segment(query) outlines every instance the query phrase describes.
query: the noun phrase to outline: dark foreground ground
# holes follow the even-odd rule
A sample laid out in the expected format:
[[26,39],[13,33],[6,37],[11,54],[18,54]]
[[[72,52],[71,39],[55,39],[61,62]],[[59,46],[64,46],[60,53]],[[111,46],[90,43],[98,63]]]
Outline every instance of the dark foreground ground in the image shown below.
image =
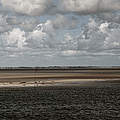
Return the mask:
[[61,86],[51,87],[38,87],[18,88],[0,88],[0,120],[120,120],[120,84],[116,84],[118,85],[100,86],[88,86],[84,87],[80,86]]

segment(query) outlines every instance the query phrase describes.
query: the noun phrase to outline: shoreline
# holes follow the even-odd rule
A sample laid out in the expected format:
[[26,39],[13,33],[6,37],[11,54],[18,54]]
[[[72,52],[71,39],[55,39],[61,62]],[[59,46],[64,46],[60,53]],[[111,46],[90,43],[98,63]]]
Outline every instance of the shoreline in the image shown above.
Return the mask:
[[0,82],[0,88],[2,88],[7,87],[5,88],[14,87],[41,87],[39,86],[43,87],[42,86],[46,87],[49,86],[54,86],[52,87],[57,86],[70,86],[68,85],[77,86],[90,86],[94,85],[92,86],[96,85],[94,86],[98,85],[96,86],[103,85],[111,85],[120,83],[120,80],[116,79],[110,79],[112,80],[108,79],[110,80],[102,79],[70,79],[68,80],[63,79],[59,80],[50,80],[46,81],[42,80],[44,81],[37,80],[39,81],[34,81],[20,82],[21,81],[15,82]]

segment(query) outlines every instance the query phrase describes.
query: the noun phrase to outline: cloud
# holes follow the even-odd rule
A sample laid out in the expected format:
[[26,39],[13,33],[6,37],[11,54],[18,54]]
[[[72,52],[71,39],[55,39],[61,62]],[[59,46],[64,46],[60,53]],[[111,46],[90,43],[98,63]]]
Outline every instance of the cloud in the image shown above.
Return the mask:
[[42,27],[39,31],[39,29],[33,30],[35,31],[30,32],[27,38],[27,42],[29,47],[36,49],[37,48],[47,48],[48,47],[46,43],[46,39],[47,40],[49,36],[48,37],[47,33],[43,32],[42,29]]
[[120,1],[118,0],[61,0],[60,3],[61,3],[60,5],[60,9],[66,12],[67,12],[71,13],[69,12],[80,14],[90,14],[95,13],[108,12],[113,11],[120,10]]
[[[47,2],[46,0],[44,2],[39,0],[23,0],[25,1],[19,0],[14,0],[11,2],[6,0],[2,0],[2,4],[13,11],[18,12],[14,14],[9,13],[7,16],[6,13],[1,13],[0,18],[0,46],[6,49],[9,48],[13,50],[17,48],[19,51],[23,51],[24,53],[28,54],[37,50],[39,51],[33,55],[39,54],[40,51],[50,51],[50,50],[54,51],[52,54],[60,53],[65,56],[69,56],[90,55],[95,54],[93,55],[109,53],[107,52],[112,49],[111,53],[117,55],[118,55],[117,49],[120,49],[120,43],[119,39],[120,26],[119,21],[120,17],[119,12],[115,12],[115,14],[112,12],[99,14],[102,12],[110,11],[119,9],[119,1],[117,0],[114,3],[112,0],[108,0],[99,2],[98,0],[71,0],[66,1],[62,0],[58,7],[57,4],[53,12],[54,12],[57,13],[53,16],[49,16],[39,17],[35,15],[43,15],[51,13],[48,9],[53,6],[53,0],[51,3],[51,0]],[[86,25],[82,25],[83,27],[78,29],[80,26],[79,22],[81,22],[80,19],[76,14],[91,14],[94,13],[97,15],[94,17],[90,17]],[[23,9],[23,5],[29,5],[28,10]],[[26,53],[25,49],[30,49],[30,53]],[[36,5],[40,6],[36,9]],[[17,14],[19,13],[24,14],[24,15]],[[32,8],[30,6],[33,4]],[[71,15],[68,13],[73,13]],[[55,2],[58,3],[58,1]],[[17,4],[20,3],[20,5]],[[55,11],[56,8],[56,12]]]
[[4,40],[5,46],[10,47],[16,47],[20,49],[22,49],[25,44],[26,39],[25,36],[25,32],[20,30],[19,28],[14,28],[13,30],[5,33],[0,36],[4,39],[1,40]]
[[80,34],[81,35],[75,36],[73,37],[71,34],[67,33],[64,38],[64,41],[62,41],[61,46],[60,46],[64,52],[63,51],[63,55],[67,55],[67,54],[72,56],[73,55],[78,55],[78,56],[82,54],[83,55],[88,55],[92,56],[97,55],[118,55],[119,52],[116,52],[120,50],[120,40],[118,39],[120,36],[120,23],[119,25],[118,23],[116,28],[116,23],[106,22],[107,21],[102,22],[96,19],[92,18],[90,18],[88,24],[85,26],[83,28]]
[[[70,26],[72,25],[67,24],[67,20],[69,19],[63,17],[66,17],[64,16],[58,15],[55,19],[51,20],[47,20],[43,23],[38,24],[32,31],[25,31],[17,27],[12,28],[12,29],[7,32],[2,33],[0,36],[1,42],[0,41],[1,46],[5,48],[5,49],[10,48],[16,51],[16,48],[21,51],[22,51],[27,54],[30,54],[29,52],[33,50],[31,54],[35,55],[36,54],[39,54],[40,51],[48,51],[53,51],[52,56],[58,53],[64,56],[91,55],[111,54],[118,55],[118,52],[117,52],[120,48],[120,40],[118,39],[120,36],[119,37],[120,29],[120,24],[116,23],[113,23],[93,18],[94,17],[89,18],[89,22],[84,26],[83,26],[81,30],[78,34],[74,36],[70,33],[69,34],[69,30],[74,28]],[[62,29],[66,28],[66,26],[63,25],[66,24],[68,29],[68,32],[63,34],[63,39],[59,40],[57,39],[57,35],[61,30]],[[26,53],[25,49],[31,49],[28,53]],[[39,52],[36,53],[37,49]],[[109,51],[111,52],[109,54],[108,50]],[[63,26],[62,28],[60,27]],[[113,51],[110,50],[112,49]]]
[[6,17],[1,14],[0,17],[0,33],[6,32],[7,31],[11,29],[11,28],[10,24],[9,26],[6,20]]
[[64,28],[71,29],[76,28],[78,23],[78,19],[77,18],[73,16],[71,17],[67,17],[63,15],[59,14],[57,14],[56,17],[56,19],[52,21],[53,27],[56,29]]
[[[41,65],[45,65],[48,61],[49,66],[52,62],[57,64],[61,63],[66,65],[70,61],[69,65],[74,64],[80,65],[84,65],[81,63],[88,63],[91,59],[93,65],[101,62],[102,66],[104,62],[105,66],[108,62],[110,60],[109,64],[114,63],[119,65],[119,61],[116,60],[118,56],[120,56],[120,22],[120,0],[0,0],[0,62],[1,65],[7,64],[6,65],[12,64],[13,66],[16,61],[20,65],[32,65],[39,66],[40,62],[42,61]],[[113,55],[115,57],[109,57]],[[95,59],[99,59],[98,61]]]
[[50,9],[52,5],[52,0],[11,0],[13,1],[7,0],[1,0],[1,3],[4,7],[8,8],[13,11],[23,14],[31,15],[36,16],[34,15],[39,15],[39,16],[49,11],[49,7]]
[[120,49],[120,39],[119,41],[120,35],[120,28],[118,29],[114,29],[109,32],[111,33],[108,33],[108,38],[107,36],[104,42],[104,44],[105,48],[110,49]]
[[1,46],[4,46],[5,48],[9,46],[11,48],[18,48],[21,50],[26,47],[36,49],[49,49],[47,48],[53,49],[57,48],[57,44],[58,42],[56,38],[57,34],[57,31],[59,31],[63,29],[74,29],[77,24],[77,19],[72,17],[72,19],[70,19],[66,16],[60,15],[55,15],[57,16],[53,19],[48,19],[44,22],[41,22],[39,25],[37,19],[32,17],[16,16],[12,15],[8,16],[4,16],[2,15],[0,16],[0,20],[1,32],[2,32],[0,36],[1,41],[0,42]]
[[72,21],[70,18],[70,20],[66,17],[61,15],[57,15],[55,19],[51,20],[47,20],[46,22],[38,24],[35,29],[32,30],[34,31],[29,32],[29,34],[27,38],[28,44],[28,45],[39,48],[39,47],[42,48],[51,48],[53,49],[58,48],[57,45],[58,41],[57,40],[57,31],[59,31],[61,29],[73,29],[77,24],[77,20],[73,18]]
[[99,15],[95,16],[101,20],[104,20],[110,22],[119,23],[120,25],[120,12],[112,12],[111,13],[107,13],[97,14]]
[[31,31],[35,28],[38,23],[39,25],[39,20],[35,19],[37,18],[29,17],[24,16],[26,17],[22,16],[16,16],[18,15],[14,16],[15,15],[11,16],[6,16],[6,21],[7,25],[15,27],[16,26],[24,30],[25,31]]
[[7,0],[1,0],[1,2],[2,6],[18,13],[23,14],[29,15],[32,16],[39,16],[47,14],[53,14],[51,15],[58,14],[73,13],[82,15],[85,14],[91,14],[95,13],[108,12],[113,11],[120,10],[120,1],[118,0],[55,0],[57,1],[53,0],[11,0],[13,1]]

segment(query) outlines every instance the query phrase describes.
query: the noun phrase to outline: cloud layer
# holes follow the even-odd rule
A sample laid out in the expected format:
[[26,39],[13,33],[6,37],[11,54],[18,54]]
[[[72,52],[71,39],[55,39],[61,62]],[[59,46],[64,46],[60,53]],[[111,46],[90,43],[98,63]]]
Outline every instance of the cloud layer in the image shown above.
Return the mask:
[[97,13],[104,12],[108,12],[116,10],[119,10],[120,8],[120,1],[118,0],[69,0],[65,1],[67,0],[62,0],[61,5],[63,9],[64,10],[68,12],[72,12],[75,13],[73,12],[80,14],[88,14]]
[[66,0],[47,0],[11,0],[13,1],[7,0],[1,0],[1,2],[2,6],[18,13],[36,16],[39,16],[47,14],[67,13],[71,13],[84,14],[88,14],[104,12],[108,12],[118,10],[120,10],[120,1],[118,0]]
[[[104,54],[115,55],[119,55],[119,51],[120,47],[120,40],[118,39],[120,36],[120,24],[97,19],[97,18],[90,17],[87,24],[83,26],[79,34],[75,35],[75,36],[70,33],[69,30],[74,30],[76,25],[75,26],[75,22],[77,24],[76,20],[69,20],[63,16],[59,15],[61,16],[57,16],[54,20],[46,20],[46,22],[38,24],[32,31],[27,31],[23,30],[19,27],[13,28],[7,32],[3,32],[0,36],[1,40],[1,44],[2,48],[4,45],[4,49],[8,49],[8,48],[13,50],[16,49],[21,51],[25,49],[37,50],[58,51],[54,53],[58,53],[64,56],[89,55],[100,55]],[[67,26],[67,32],[63,33],[63,37],[60,39],[58,39],[58,35],[60,31],[66,28]],[[71,23],[72,24],[67,24],[67,23]]]
[[53,4],[52,0],[11,0],[13,1],[5,0],[1,0],[1,2],[2,6],[8,8],[13,11],[23,14],[34,15],[41,15],[49,11],[49,8],[53,7],[52,6],[52,2]]
[[71,61],[75,60],[78,65],[79,62],[79,58],[83,58],[86,56],[91,59],[94,60],[96,56],[104,56],[102,59],[106,56],[116,56],[118,59],[120,55],[120,39],[119,41],[120,35],[120,11],[119,13],[120,5],[120,0],[11,0],[13,1],[7,0],[0,0],[0,56],[7,59],[8,58],[13,59],[18,59],[19,57],[23,58],[26,56],[30,59],[34,58],[34,59],[40,56],[43,61],[48,59],[55,62],[55,59],[63,62],[63,59],[71,59]]

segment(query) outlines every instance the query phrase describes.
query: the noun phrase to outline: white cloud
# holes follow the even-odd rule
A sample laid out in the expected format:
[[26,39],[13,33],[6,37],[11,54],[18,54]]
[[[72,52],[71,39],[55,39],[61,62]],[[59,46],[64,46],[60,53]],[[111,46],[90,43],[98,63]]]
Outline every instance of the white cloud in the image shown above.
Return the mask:
[[35,49],[38,48],[46,48],[47,47],[47,43],[46,45],[45,42],[48,38],[48,37],[47,33],[46,33],[41,30],[35,30],[32,32],[30,32],[28,38],[27,36],[28,41],[27,39],[28,46]]
[[[75,20],[70,20],[66,17],[61,15],[57,15],[55,19],[52,20],[48,20],[44,23],[42,23],[36,26],[36,28],[31,32],[29,32],[28,39],[28,41],[27,39],[29,45],[32,47],[32,46],[35,47],[40,48],[38,47],[43,48],[49,48],[53,49],[58,48],[57,45],[57,31],[60,31],[58,30],[66,28],[69,29],[73,29],[75,27],[75,23],[77,26],[76,20],[74,21]],[[72,44],[74,44],[73,42]],[[72,23],[74,24],[71,24]],[[69,48],[69,45],[68,46]]]
[[99,28],[99,30],[103,33],[109,32],[108,31],[108,29],[109,23],[105,22],[107,23],[102,23]]
[[42,49],[47,48],[45,49],[49,48],[53,48],[53,47],[55,44],[55,39],[54,41],[55,35],[55,29],[53,27],[52,21],[50,20],[48,20],[44,23],[40,23],[42,24],[37,25],[35,29],[33,29],[33,31],[28,33],[27,40],[28,46],[34,48],[44,48]]
[[65,50],[67,51],[62,51],[62,55],[67,56],[74,56],[79,54],[79,51],[71,50]]
[[25,32],[20,30],[19,28],[15,28],[11,31],[7,32],[2,35],[2,37],[4,40],[5,42],[6,40],[5,44],[6,42],[6,46],[12,47],[16,47],[20,49],[22,49],[25,44],[26,44],[25,41],[26,41]]
[[[73,37],[72,35],[68,34],[66,34],[64,40],[62,48],[64,45],[66,49],[65,50],[81,51],[81,52],[77,52],[75,53],[79,55],[82,51],[82,53],[86,55],[86,54],[91,55],[109,54],[108,50],[109,52],[110,50],[110,54],[114,55],[118,55],[118,52],[120,48],[120,23],[116,29],[116,23],[112,23],[104,21],[105,22],[96,20],[98,19],[94,20],[93,18],[90,18],[90,20],[88,24],[84,27],[83,27],[82,31],[79,36],[77,36]],[[111,51],[112,48],[115,51]],[[66,54],[67,54],[67,52],[65,52]],[[68,55],[69,53],[68,51]]]
[[105,48],[110,49],[118,49],[119,48],[120,50],[120,38],[119,40],[120,36],[120,28],[118,29],[112,29],[108,34],[108,35],[105,40],[104,43]]
[[[53,20],[47,20],[43,23],[36,25],[38,23],[36,20],[36,19],[30,17],[26,18],[25,16],[25,18],[17,16],[1,16],[0,19],[1,31],[3,31],[4,30],[4,32],[0,35],[1,43],[2,46],[8,46],[12,48],[13,47],[21,48],[21,50],[25,46],[36,49],[36,48],[45,49],[49,48],[53,49],[58,48],[57,45],[57,41],[56,37],[57,37],[56,33],[61,29],[65,29],[63,28],[69,29],[73,29],[74,26],[75,28],[75,23],[77,26],[76,20],[77,22],[76,18],[74,21],[74,19],[70,20],[66,17],[61,15],[57,15]],[[7,29],[5,32],[4,28],[5,29]],[[6,28],[10,27],[9,28],[9,29]]]

